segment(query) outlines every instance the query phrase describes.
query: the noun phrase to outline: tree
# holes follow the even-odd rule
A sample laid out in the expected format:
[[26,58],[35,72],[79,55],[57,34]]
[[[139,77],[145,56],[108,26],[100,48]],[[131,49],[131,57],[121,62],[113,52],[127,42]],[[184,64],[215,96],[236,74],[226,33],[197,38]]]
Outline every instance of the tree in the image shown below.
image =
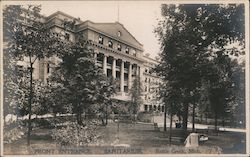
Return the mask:
[[176,115],[178,116],[180,111],[179,108],[183,107],[181,105],[182,100],[181,102],[180,92],[181,92],[179,88],[176,88],[175,82],[173,80],[172,82],[168,82],[168,85],[166,87],[162,88],[160,97],[163,99],[165,111],[164,109],[164,131],[166,131],[166,114],[168,113],[170,116],[170,123],[169,138],[169,142],[171,146],[172,134],[172,126],[173,116]]
[[105,119],[105,125],[109,124],[108,123],[108,117],[110,113],[111,109],[110,108],[112,102],[111,97],[115,94],[116,90],[115,90],[116,88],[114,80],[112,77],[107,77],[104,75],[99,75],[98,79],[96,86],[96,90],[95,97],[96,95],[96,100],[92,106],[91,107],[91,111],[94,111],[96,115],[97,114],[100,114],[101,116],[102,122],[104,126],[104,117]]
[[87,114],[92,114],[90,113],[97,114],[97,110],[101,110],[99,104],[106,103],[114,93],[114,88],[112,84],[112,81],[104,76],[102,71],[95,64],[95,60],[93,56],[93,50],[88,46],[88,42],[83,40],[79,40],[71,45],[70,50],[66,53],[62,55],[62,61],[59,65],[54,74],[52,80],[61,85],[63,89],[61,94],[64,95],[64,103],[68,104],[72,110],[72,114],[76,114],[77,124],[85,126],[85,122],[82,118],[82,114],[86,115]]
[[[158,34],[161,45],[161,62],[156,69],[159,75],[162,76],[164,82],[167,88],[169,82],[176,81],[175,87],[181,90],[180,94],[182,102],[181,101],[182,107],[179,109],[182,110],[183,125],[183,129],[186,130],[190,104],[193,104],[193,120],[195,113],[195,107],[201,105],[196,105],[199,101],[200,97],[197,91],[202,89],[202,80],[209,80],[208,73],[213,73],[216,75],[217,70],[209,68],[212,65],[219,63],[214,60],[220,60],[219,53],[222,57],[229,55],[233,56],[244,55],[244,9],[244,5],[240,4],[221,5],[207,4],[196,4],[188,5],[184,4],[180,5],[164,5],[162,7],[162,12],[163,20],[158,22],[159,24],[155,31]],[[236,43],[243,47],[243,50],[237,49],[236,46],[232,48],[226,47],[231,43]],[[223,94],[224,99],[230,94]],[[227,68],[225,74],[231,70]],[[219,65],[215,65],[215,67],[219,67]]]
[[231,113],[231,119],[233,119],[238,123],[239,123],[241,127],[245,127],[246,125],[245,120],[246,116],[245,115],[246,111],[245,104],[246,93],[245,92],[245,62],[239,63],[236,62],[236,64],[233,69],[232,73],[232,77],[233,85],[232,83],[233,89],[234,94],[235,92],[235,96],[233,105]]
[[142,89],[140,79],[138,75],[133,81],[132,84],[130,91],[131,99],[131,105],[130,107],[133,112],[132,112],[134,115],[134,121],[136,121],[136,114],[138,113],[140,105],[142,104],[142,97],[141,99],[142,93]]
[[28,123],[27,144],[30,145],[31,123],[32,108],[34,91],[33,90],[34,82],[33,75],[33,71],[34,67],[33,66],[36,61],[42,58],[49,57],[57,53],[61,53],[66,46],[67,45],[61,41],[61,35],[54,32],[44,23],[41,21],[42,17],[40,14],[41,6],[36,6],[30,5],[26,8],[21,6],[11,6],[13,5],[4,7],[3,16],[3,24],[4,40],[7,44],[7,52],[13,54],[12,57],[19,59],[25,59],[28,63],[29,74],[23,77],[29,78],[29,89],[28,112],[29,118]]

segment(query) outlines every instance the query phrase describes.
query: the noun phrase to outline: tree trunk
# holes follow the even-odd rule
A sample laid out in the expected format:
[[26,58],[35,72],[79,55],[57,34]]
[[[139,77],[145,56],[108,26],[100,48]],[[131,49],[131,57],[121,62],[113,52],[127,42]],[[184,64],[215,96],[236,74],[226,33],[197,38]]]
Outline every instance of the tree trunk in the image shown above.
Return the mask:
[[166,107],[166,103],[164,106],[164,131],[168,130],[166,128],[166,118],[167,114]]
[[170,129],[169,142],[171,146],[172,133],[172,125],[173,115],[171,111],[170,116]]
[[192,120],[192,132],[195,132],[195,108],[196,106],[194,102],[193,107]]
[[106,124],[104,125],[108,125],[108,104],[107,103],[105,104],[106,110],[106,114],[105,118],[106,120]]
[[218,114],[216,110],[215,112],[215,132],[217,133],[218,120]]
[[207,126],[208,122],[208,114],[206,112],[205,116],[206,115],[205,119],[206,123]]
[[200,123],[203,124],[203,114],[201,114],[200,117]]
[[81,114],[81,110],[82,109],[78,108],[77,113],[76,117],[77,115],[77,123],[78,125],[82,125]]
[[189,104],[187,104],[189,103],[185,104],[183,114],[183,129],[186,133],[187,129],[188,115],[188,112]]
[[31,56],[30,59],[30,89],[29,100],[28,104],[29,102],[28,111],[28,115],[29,113],[28,120],[28,125],[27,140],[27,145],[30,146],[30,142],[31,128],[31,120],[32,110],[32,106],[33,90],[33,75],[32,77],[33,73],[33,63],[31,61]]
[[223,116],[222,122],[222,126],[225,127],[225,118]]

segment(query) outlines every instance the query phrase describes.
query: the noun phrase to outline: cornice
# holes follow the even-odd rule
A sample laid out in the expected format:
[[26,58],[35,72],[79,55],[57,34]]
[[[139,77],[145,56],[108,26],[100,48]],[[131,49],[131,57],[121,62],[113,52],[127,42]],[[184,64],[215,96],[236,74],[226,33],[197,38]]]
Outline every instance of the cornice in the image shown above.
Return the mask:
[[86,27],[76,31],[76,33],[83,31],[88,29],[100,34],[110,38],[119,42],[125,44],[134,48],[141,51],[145,51],[143,49],[139,47],[125,41],[113,36],[106,34],[106,33],[96,29],[90,26],[86,26]]

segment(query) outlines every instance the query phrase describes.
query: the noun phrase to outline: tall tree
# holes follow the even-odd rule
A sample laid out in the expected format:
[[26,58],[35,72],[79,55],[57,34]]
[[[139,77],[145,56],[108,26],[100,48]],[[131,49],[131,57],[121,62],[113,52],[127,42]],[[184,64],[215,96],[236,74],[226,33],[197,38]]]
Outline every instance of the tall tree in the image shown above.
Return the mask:
[[[76,117],[78,125],[85,125],[85,122],[82,117],[82,113],[85,115],[91,113],[96,114],[96,113],[100,106],[98,104],[106,103],[108,101],[115,91],[111,80],[104,76],[102,71],[99,69],[95,63],[95,60],[93,56],[93,49],[89,46],[88,41],[80,40],[72,44],[68,52],[62,55],[62,61],[59,65],[53,76],[52,80],[61,85],[64,89],[62,93],[64,96],[64,100],[72,109],[72,114],[76,114]],[[67,95],[71,95],[70,97]]]
[[131,100],[131,107],[130,107],[132,111],[132,112],[134,115],[134,121],[136,121],[136,116],[139,110],[139,108],[142,103],[142,88],[140,80],[140,77],[138,76],[133,80],[132,85],[130,90]]
[[[183,129],[186,130],[190,104],[197,106],[199,99],[193,99],[196,90],[202,88],[202,80],[209,80],[207,73],[216,73],[216,71],[208,71],[212,61],[217,65],[216,58],[220,58],[219,53],[225,56],[229,54],[236,56],[244,54],[244,50],[242,51],[236,48],[228,48],[227,46],[231,43],[238,43],[244,48],[244,5],[240,4],[221,5],[217,4],[195,4],[189,5],[185,4],[179,5],[164,5],[162,5],[162,12],[163,20],[159,21],[159,25],[156,29],[156,33],[158,34],[161,45],[161,62],[156,70],[163,78],[164,81],[167,87],[169,82],[176,81],[175,87],[181,89],[182,107],[180,110],[182,110],[183,124]],[[195,115],[195,109],[193,106],[193,115]],[[201,96],[197,95],[198,98]]]
[[42,18],[43,18],[40,14],[41,6],[35,6],[31,5],[24,7],[19,5],[13,6],[15,5],[11,5],[5,7],[3,11],[3,22],[4,42],[6,42],[7,48],[6,46],[7,51],[5,52],[13,54],[13,56],[19,59],[22,58],[27,61],[29,70],[29,74],[23,77],[29,78],[29,89],[28,112],[29,118],[28,123],[27,144],[30,145],[31,121],[33,98],[34,93],[33,90],[34,81],[33,76],[34,63],[42,58],[49,57],[53,55],[62,51],[66,44],[62,43],[61,36],[57,34],[48,28],[46,24],[42,22]]

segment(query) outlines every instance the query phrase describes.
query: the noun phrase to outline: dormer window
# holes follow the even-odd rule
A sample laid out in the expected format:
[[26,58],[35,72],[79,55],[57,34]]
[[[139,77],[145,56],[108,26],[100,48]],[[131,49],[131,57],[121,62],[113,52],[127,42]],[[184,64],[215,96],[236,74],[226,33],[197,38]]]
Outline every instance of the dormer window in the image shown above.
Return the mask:
[[119,37],[121,36],[121,32],[119,30],[117,33],[118,38]]
[[129,53],[129,49],[130,48],[126,47],[125,51],[128,55]]
[[132,55],[135,56],[136,56],[136,53],[134,49],[132,49]]
[[99,36],[99,44],[103,44],[103,36]]
[[110,40],[109,39],[108,46],[111,48],[113,48],[113,42]]
[[119,43],[117,46],[117,50],[120,51],[121,51],[121,45]]

